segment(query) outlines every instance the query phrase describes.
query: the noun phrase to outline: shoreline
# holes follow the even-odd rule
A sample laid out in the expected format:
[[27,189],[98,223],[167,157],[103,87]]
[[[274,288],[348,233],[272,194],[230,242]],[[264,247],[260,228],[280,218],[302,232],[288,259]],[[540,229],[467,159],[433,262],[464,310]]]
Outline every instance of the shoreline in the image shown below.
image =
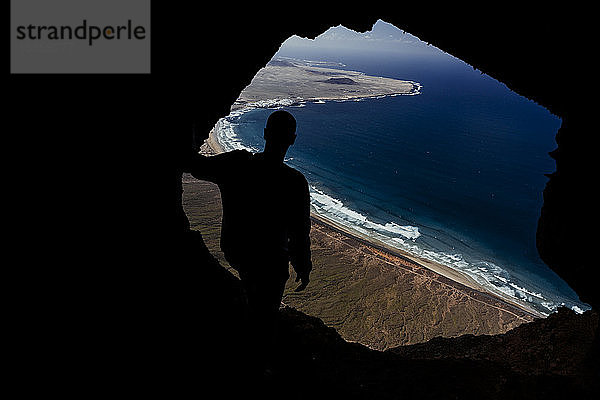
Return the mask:
[[318,104],[332,101],[336,102],[357,101],[372,99],[379,99],[387,97],[404,96],[413,96],[421,94],[422,85],[414,81],[401,81],[412,86],[410,90],[406,91],[396,91],[388,93],[373,94],[357,93],[345,93],[343,96],[338,94],[330,96],[314,96],[306,98],[299,97],[293,98],[279,97],[271,99],[252,101],[237,99],[230,108],[230,112],[237,111],[245,112],[253,109],[262,108],[287,107],[296,107],[308,103]]
[[211,151],[213,155],[219,154],[225,152],[224,148],[218,143],[218,138],[217,140],[215,130],[214,128],[209,132],[209,136],[205,143],[207,144]]
[[[511,308],[516,308],[530,317],[537,318],[545,318],[546,316],[511,299],[499,295],[488,290],[483,286],[479,284],[471,277],[453,268],[423,258],[385,244],[377,242],[372,238],[353,231],[347,227],[336,223],[323,216],[318,214],[311,210],[311,220],[328,228],[338,232],[374,250],[373,255],[383,260],[390,258],[395,258],[409,264],[413,267],[425,269],[449,281],[453,284],[478,293],[491,299],[502,303]],[[224,152],[223,147],[219,144],[214,127],[210,132],[209,137],[206,142],[210,153],[217,154]],[[381,251],[384,254],[376,254]],[[397,263],[393,263],[397,266],[400,267]]]
[[335,223],[322,216],[311,211],[311,220],[325,227],[341,234],[362,244],[373,251],[373,255],[398,267],[408,268],[398,264],[405,263],[409,265],[411,269],[417,268],[424,269],[432,272],[438,276],[444,278],[453,286],[475,292],[492,300],[505,305],[510,308],[516,309],[530,317],[535,318],[545,318],[546,316],[534,310],[489,291],[484,287],[480,285],[469,276],[449,267],[417,256],[399,249],[388,246],[382,243],[377,243],[371,238],[352,231],[346,227]]
[[421,84],[414,81],[389,78],[368,75],[363,72],[329,68],[307,64],[294,60],[273,59],[255,75],[251,83],[244,89],[231,107],[231,112],[246,108],[265,107],[271,107],[279,103],[286,106],[306,102],[343,101],[348,101],[389,96],[420,94]]

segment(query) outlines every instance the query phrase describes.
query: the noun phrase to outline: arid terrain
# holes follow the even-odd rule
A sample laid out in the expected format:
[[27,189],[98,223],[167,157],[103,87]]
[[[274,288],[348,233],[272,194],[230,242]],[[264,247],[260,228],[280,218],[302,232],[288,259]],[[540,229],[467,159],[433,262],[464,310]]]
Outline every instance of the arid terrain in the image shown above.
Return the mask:
[[242,108],[252,103],[270,101],[277,101],[286,100],[294,102],[308,101],[345,100],[380,96],[416,94],[420,86],[415,82],[381,77],[369,76],[361,72],[321,67],[290,61],[277,60],[272,61],[259,71],[253,79],[250,85],[244,89],[231,109]]

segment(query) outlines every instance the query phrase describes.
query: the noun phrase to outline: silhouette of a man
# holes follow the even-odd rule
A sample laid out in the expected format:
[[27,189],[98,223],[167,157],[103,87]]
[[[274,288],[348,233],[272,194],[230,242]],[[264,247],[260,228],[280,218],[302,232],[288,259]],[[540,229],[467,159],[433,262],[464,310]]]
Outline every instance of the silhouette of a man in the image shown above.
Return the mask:
[[283,163],[286,152],[296,139],[296,121],[290,113],[281,110],[273,112],[269,117],[264,130],[265,147],[262,153],[253,154],[244,150],[237,150],[210,157],[198,156],[190,170],[193,176],[199,179],[211,181],[218,184],[221,193],[223,209],[221,236],[221,248],[229,264],[238,271],[246,293],[251,317],[257,324],[271,325],[276,317],[280,306],[291,263],[297,275],[295,281],[302,281],[296,290],[302,290],[309,284],[309,275],[312,268],[309,237],[310,225],[308,184],[304,175]]

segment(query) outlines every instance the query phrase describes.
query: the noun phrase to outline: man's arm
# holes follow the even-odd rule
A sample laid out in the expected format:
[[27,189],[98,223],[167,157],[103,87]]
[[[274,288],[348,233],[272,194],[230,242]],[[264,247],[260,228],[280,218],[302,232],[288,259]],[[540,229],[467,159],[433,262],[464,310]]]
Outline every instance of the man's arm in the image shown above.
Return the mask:
[[290,261],[297,275],[295,282],[302,281],[301,285],[295,291],[303,290],[309,283],[309,276],[312,269],[311,253],[310,248],[310,231],[311,227],[310,212],[310,196],[306,179],[302,176],[302,191],[299,200],[299,206],[294,210],[297,214],[293,216],[293,221],[292,228],[290,232],[289,243],[289,247]]
[[223,181],[232,172],[238,169],[237,163],[241,162],[248,159],[251,153],[243,150],[239,150],[208,157],[198,153],[202,145],[209,136],[209,131],[200,129],[195,122],[192,127],[190,146],[184,153],[181,163],[183,171],[191,174],[197,179],[209,181],[216,183]]
[[184,170],[196,178],[202,180],[210,181],[215,183],[219,183],[225,180],[237,171],[241,162],[248,159],[252,154],[244,150],[236,150],[212,156],[206,156],[196,153],[190,158]]

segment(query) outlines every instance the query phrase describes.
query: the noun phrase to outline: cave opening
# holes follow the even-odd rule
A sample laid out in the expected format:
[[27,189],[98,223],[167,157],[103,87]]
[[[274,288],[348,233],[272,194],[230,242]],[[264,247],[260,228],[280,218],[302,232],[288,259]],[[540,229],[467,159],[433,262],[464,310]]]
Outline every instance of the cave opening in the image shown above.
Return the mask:
[[[500,333],[535,316],[545,316],[564,305],[580,313],[586,308],[571,289],[539,259],[535,246],[535,233],[546,177],[556,168],[548,153],[556,148],[554,137],[562,121],[544,109],[456,58],[379,19],[370,32],[358,33],[337,25],[313,40],[291,36],[233,104],[231,113],[216,124],[210,141],[217,152],[243,148],[256,153],[263,149],[262,131],[268,114],[281,107],[291,112],[298,121],[298,142],[289,150],[286,163],[304,173],[311,187],[311,203],[314,219],[338,230],[325,235],[350,234],[360,245],[370,244],[364,259],[341,248],[344,238],[336,237],[337,242],[319,242],[337,250],[313,252],[319,275],[310,291],[301,295],[288,291],[283,300],[335,327],[345,337],[380,349],[427,340],[436,336],[454,336],[464,333]],[[422,264],[454,283],[452,295],[470,297],[472,290],[490,294],[505,302],[509,313],[520,310],[513,322],[500,327],[500,318],[481,328],[478,317],[467,317],[475,309],[435,308],[405,291],[419,284],[414,278],[406,285],[388,285],[393,276],[382,272],[386,267],[413,268],[411,263]],[[412,325],[432,327],[418,334],[406,324],[428,306],[433,315]],[[367,256],[379,260],[368,269],[363,269]],[[418,279],[438,282],[422,271]],[[483,316],[484,310],[477,308],[475,315]],[[452,327],[442,321],[457,320]]]

